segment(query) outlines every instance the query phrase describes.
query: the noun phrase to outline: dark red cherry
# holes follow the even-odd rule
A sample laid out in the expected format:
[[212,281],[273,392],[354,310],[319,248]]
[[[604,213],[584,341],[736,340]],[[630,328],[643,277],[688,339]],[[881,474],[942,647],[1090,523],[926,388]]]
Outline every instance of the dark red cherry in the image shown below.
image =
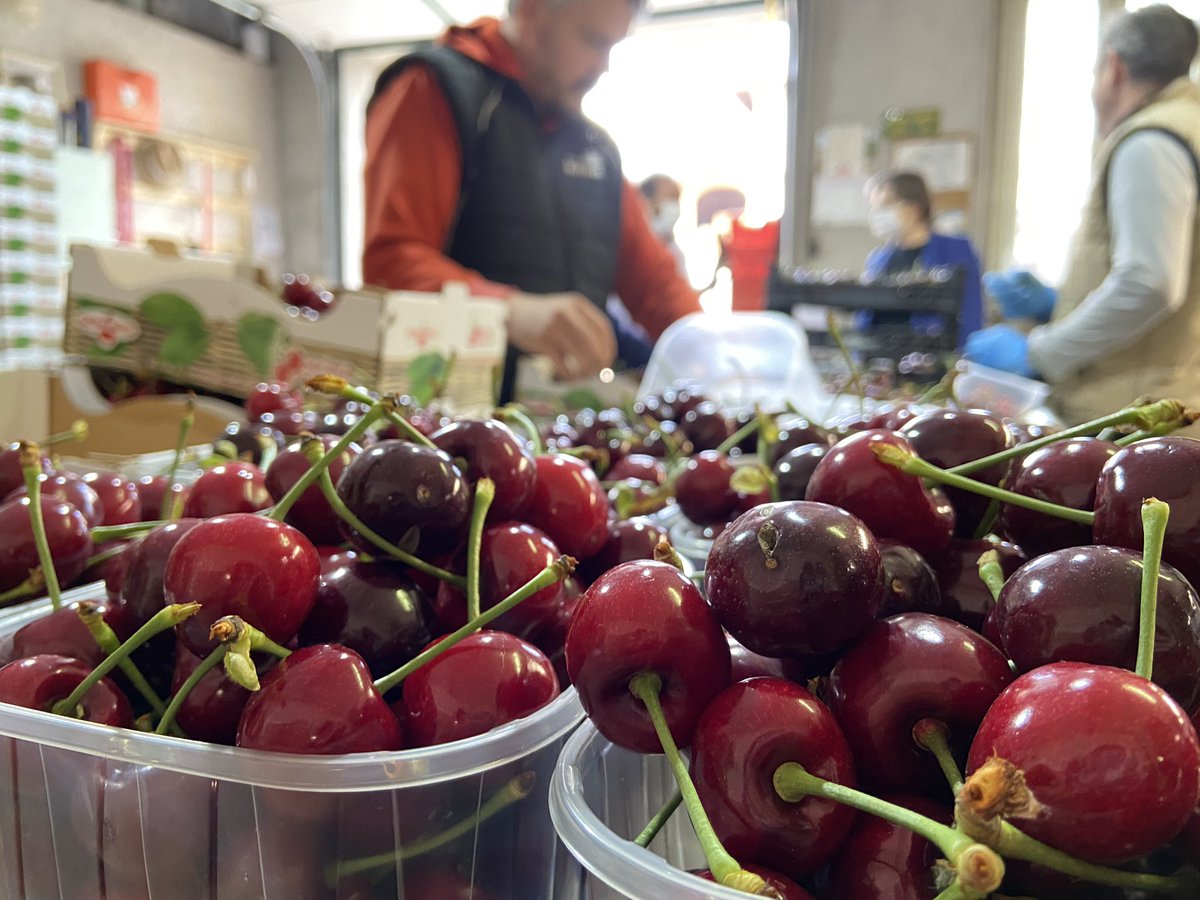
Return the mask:
[[792,682],[773,678],[756,678],[734,684],[715,697],[699,721],[693,742],[690,768],[700,799],[726,849],[740,861],[754,862],[798,879],[825,866],[846,837],[857,815],[853,809],[827,800],[811,798],[793,804],[780,798],[771,781],[777,767],[795,761],[820,778],[855,787],[855,768],[848,745],[831,712],[806,689]]
[[[0,497],[7,498],[10,493],[25,485],[24,475],[20,461],[20,448],[18,443],[12,443],[0,452]],[[42,474],[51,475],[54,470],[48,458],[43,454],[38,457]]]
[[730,479],[734,472],[734,468],[728,457],[713,450],[708,450],[700,453],[688,460],[685,468],[675,483],[676,498],[681,510],[688,519],[698,525],[722,524],[727,521],[734,510],[737,502],[737,493],[730,485]]
[[1144,855],[1166,843],[1182,830],[1200,800],[1200,744],[1186,714],[1163,689],[1124,669],[1063,661],[1039,668],[1020,676],[997,698],[980,724],[969,754],[968,772],[972,772],[992,756],[1000,756],[1024,772],[1026,784],[1041,806],[1037,817],[1021,819],[1022,831],[1072,856],[1092,862],[1118,863]]
[[765,677],[786,678],[784,661],[755,653],[738,642],[731,635],[726,634],[731,660],[731,681],[735,683],[754,677]]
[[956,751],[964,750],[995,698],[1014,678],[1006,658],[997,648],[960,623],[922,613],[903,613],[878,623],[832,668],[824,694],[852,749],[861,779],[881,790],[913,792],[945,783],[932,754],[917,745],[912,736],[913,726],[922,718],[935,718],[948,725],[951,745]]
[[684,413],[681,424],[683,431],[695,449],[700,451],[715,450],[733,434],[733,426],[718,410],[715,404],[707,401]]
[[[470,511],[470,489],[447,453],[401,440],[383,440],[370,446],[347,466],[337,485],[338,494],[345,504],[367,527],[394,544],[403,544],[412,528],[420,528],[420,541],[416,554],[423,557],[452,549],[465,539]],[[343,523],[342,531],[367,553],[377,552],[373,546]]]
[[456,461],[462,460],[466,465],[459,465],[472,488],[481,477],[491,478],[495,485],[495,495],[488,513],[488,521],[500,522],[518,517],[533,492],[537,472],[533,456],[507,425],[495,420],[473,420],[466,419],[453,422],[432,435],[430,440]]
[[942,611],[941,597],[936,573],[924,558],[913,549],[901,543],[885,539],[879,542],[885,577],[885,596],[878,615],[882,618],[904,612],[924,612],[938,614]]
[[[742,863],[742,868],[759,876],[771,886],[782,900],[816,900],[811,894],[791,879],[769,869],[751,864]],[[709,870],[705,869],[694,873],[699,877],[710,882],[715,880]]]
[[1095,543],[1142,550],[1143,540],[1140,512],[1143,499],[1154,497],[1170,504],[1170,515],[1163,551],[1163,559],[1174,566],[1194,585],[1200,585],[1200,481],[1196,474],[1200,469],[1200,440],[1182,437],[1165,437],[1138,442],[1121,450],[1106,463],[1098,480],[1095,503],[1096,516],[1093,529]]
[[336,295],[314,282],[306,275],[289,273],[283,276],[282,298],[288,304],[320,314],[327,312],[336,305]]
[[[97,576],[105,582],[106,597],[111,601],[120,600],[130,561],[135,541],[117,541],[109,546],[119,546],[122,550],[107,561],[94,568]],[[84,576],[84,582],[92,580]]]
[[[39,476],[41,496],[72,504],[82,515],[90,528],[102,525],[105,513],[104,507],[96,491],[81,477],[72,472],[64,471],[57,471]],[[4,502],[28,495],[23,485],[4,498]]]
[[[831,866],[827,900],[934,900],[938,893],[934,878],[935,866],[941,855],[937,847],[908,829],[874,816],[861,815]],[[952,824],[953,816],[950,810],[921,796],[900,795],[885,797],[888,801],[916,812],[944,825]]]
[[[93,667],[107,657],[77,613],[77,604],[71,604],[25,624],[13,634],[11,655],[13,660],[43,654],[69,657]],[[99,610],[105,621],[121,640],[127,639],[134,629],[124,606],[119,602],[100,603]]]
[[672,441],[675,445],[686,444],[686,439],[676,424],[671,421],[661,421],[641,439],[638,449],[640,453],[662,459],[668,455]]
[[581,599],[583,592],[577,580],[572,576],[564,581],[563,586],[564,595],[553,616],[539,624],[537,628],[531,631],[525,638],[545,654],[553,666],[561,689],[570,685],[570,678],[566,669],[565,652],[566,639],[571,619]]
[[810,479],[818,464],[828,452],[830,446],[824,442],[804,445],[789,451],[779,458],[772,469],[778,484],[779,497],[782,500],[804,500]]
[[617,481],[631,478],[649,482],[658,485],[665,483],[666,477],[666,469],[664,465],[659,459],[644,453],[633,453],[614,463],[605,475],[607,481]]
[[284,436],[272,426],[264,425],[260,423],[248,425],[232,421],[213,443],[228,442],[234,449],[237,459],[259,466],[267,448],[273,445],[280,450],[284,445]]
[[299,649],[273,667],[261,681],[261,689],[251,695],[242,714],[237,735],[237,746],[250,749],[319,755],[397,750],[403,748],[400,724],[374,686],[366,663],[354,652],[337,645],[322,644]]
[[522,519],[546,533],[562,552],[582,561],[600,551],[608,537],[608,518],[611,510],[604,490],[591,468],[581,460],[566,455],[541,455],[535,459],[537,474],[533,493],[522,514]]
[[892,539],[907,544],[926,557],[945,547],[954,531],[954,511],[940,490],[926,488],[918,477],[905,474],[879,460],[871,449],[875,444],[888,444],[912,452],[913,448],[906,438],[891,431],[871,430],[852,435],[838,442],[818,464],[809,481],[806,499],[842,507],[862,520],[876,537]]
[[780,430],[776,442],[772,447],[770,459],[773,465],[792,451],[813,444],[829,446],[831,442],[829,434],[825,429],[813,424],[802,418],[794,419],[779,423]]
[[[978,410],[939,410],[921,415],[907,422],[900,431],[910,442],[913,448],[922,459],[942,468],[949,468],[1008,449],[1014,442],[1000,418]],[[946,489],[946,496],[954,508],[956,535],[970,538],[982,522],[990,501],[985,497],[955,489]],[[1008,466],[1002,463],[971,474],[972,479],[995,485],[1006,475]]]
[[511,634],[495,631],[472,634],[407,677],[403,683],[404,730],[410,746],[419,747],[447,743],[480,735],[508,722],[528,716],[552,701],[559,693],[558,682],[549,659],[536,647]]
[[84,476],[84,481],[96,492],[104,513],[103,526],[115,526],[135,523],[141,520],[142,506],[136,483],[118,473],[110,472],[93,472]]
[[[41,498],[40,507],[54,568],[61,585],[70,585],[84,570],[93,550],[93,542],[84,518],[73,505],[51,498]],[[40,565],[29,515],[29,497],[22,497],[0,504],[0,592],[9,590],[24,581],[32,570]]]
[[426,594],[406,577],[402,568],[392,563],[357,560],[345,563],[322,576],[313,607],[299,633],[302,644],[336,643],[356,652],[362,657],[375,677],[383,677],[409,660],[428,644],[433,634],[433,618]]
[[138,490],[142,505],[142,521],[155,521],[161,518],[163,500],[168,491],[172,496],[172,504],[181,510],[190,491],[189,487],[177,481],[169,483],[165,476],[144,476],[137,481]]
[[[183,701],[176,715],[176,721],[188,737],[197,740],[230,745],[234,743],[240,718],[251,692],[232,681],[221,666],[217,666],[204,675]],[[171,687],[172,694],[178,691],[202,660],[181,643],[177,645]]]
[[655,547],[667,536],[666,530],[647,518],[634,518],[610,524],[608,540],[599,552],[580,566],[577,575],[588,585],[606,571],[624,562],[653,559]]
[[[318,485],[313,485],[304,492],[287,513],[285,521],[302,532],[316,545],[339,543],[341,539],[340,519],[333,511]],[[281,452],[265,472],[264,485],[274,502],[278,503],[312,466],[299,442]],[[328,471],[333,484],[337,484],[343,472],[352,460],[362,452],[358,444],[352,444],[331,461]],[[325,434],[318,436],[326,453],[338,442],[337,436]]]
[[[1068,439],[1033,452],[1014,466],[1004,487],[1017,493],[1076,509],[1091,510],[1094,506],[1098,477],[1106,462],[1121,449],[1116,444],[1086,437]],[[1087,545],[1092,542],[1092,528],[1003,503],[1000,510],[999,528],[1005,536],[1033,556],[1064,548]]]
[[1050,435],[1061,429],[1051,426],[1026,423],[1021,423],[1005,420],[1005,426],[1017,445],[1028,443]]
[[269,508],[272,502],[271,496],[266,487],[263,472],[256,466],[249,463],[232,462],[217,466],[204,472],[191,487],[183,512],[184,517],[205,519],[235,513],[253,513]]
[[711,699],[730,683],[729,651],[725,636],[713,613],[693,583],[673,566],[656,562],[633,562],[620,565],[599,578],[585,593],[570,622],[566,644],[567,670],[584,708],[599,731],[616,744],[644,753],[661,752],[660,744],[644,705],[629,691],[630,680],[644,672],[656,672],[662,679],[661,701],[668,726],[679,746],[688,746],[699,717]]
[[122,586],[122,597],[137,628],[144,624],[165,605],[164,592],[164,578],[170,554],[180,539],[200,523],[201,519],[181,519],[150,531],[127,551],[129,562]]
[[170,553],[164,578],[164,594],[168,603],[198,602],[204,607],[176,630],[191,652],[204,657],[214,648],[208,631],[215,619],[236,614],[278,643],[285,644],[295,636],[314,604],[321,567],[314,547],[301,533],[287,525],[258,515],[238,514],[203,521],[181,536]]
[[[68,697],[93,670],[90,664],[73,658],[51,654],[39,655],[18,659],[0,667],[0,702],[48,712],[54,704]],[[81,717],[88,721],[119,727],[130,728],[133,724],[132,712],[126,697],[110,679],[104,677],[80,701]]]
[[246,399],[244,405],[247,417],[251,422],[258,421],[264,413],[298,410],[302,403],[302,396],[297,392],[291,391],[284,385],[277,383],[259,383]]
[[869,420],[867,427],[894,430],[899,430],[909,421],[919,416],[919,412],[915,410],[907,402],[901,402],[894,404],[887,404],[876,409]]
[[750,650],[773,657],[813,655],[834,652],[850,644],[870,626],[883,599],[884,586],[882,562],[874,538],[860,520],[841,509],[821,503],[793,501],[762,505],[739,517],[716,539],[708,556],[705,580],[707,597],[723,627]]
[[[1133,669],[1136,661],[1143,555],[1134,551],[1092,545],[1051,552],[1027,563],[1007,580],[997,605],[997,625],[1006,651],[1021,673],[1052,662],[1065,660]],[[1200,709],[1200,597],[1176,569],[1164,563],[1159,577],[1153,679],[1189,712]]]
[[980,630],[988,610],[993,604],[992,594],[978,574],[978,559],[985,551],[994,550],[999,554],[1002,569],[1006,577],[1010,576],[1028,560],[1020,548],[1010,543],[968,539],[954,539],[944,550],[929,557],[929,562],[937,573],[940,596],[940,614],[961,622],[976,631]]

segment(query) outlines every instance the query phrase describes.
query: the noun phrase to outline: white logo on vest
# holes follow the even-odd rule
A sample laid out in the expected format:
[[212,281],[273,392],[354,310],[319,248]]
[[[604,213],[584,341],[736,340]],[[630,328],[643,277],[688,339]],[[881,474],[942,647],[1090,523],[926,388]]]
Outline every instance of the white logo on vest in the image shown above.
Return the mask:
[[563,171],[565,175],[572,177],[583,178],[591,180],[602,180],[605,176],[605,161],[603,156],[597,149],[589,149],[581,155],[565,157],[563,161]]

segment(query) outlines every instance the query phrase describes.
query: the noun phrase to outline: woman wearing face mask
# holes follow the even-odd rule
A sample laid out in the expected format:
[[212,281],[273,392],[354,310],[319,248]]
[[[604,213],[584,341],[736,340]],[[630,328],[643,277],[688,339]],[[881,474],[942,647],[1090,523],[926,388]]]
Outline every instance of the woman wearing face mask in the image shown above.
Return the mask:
[[[870,204],[868,223],[873,235],[884,243],[869,254],[865,264],[865,275],[868,279],[938,267],[956,267],[964,270],[966,278],[960,318],[958,341],[960,348],[969,334],[982,327],[981,277],[978,256],[966,238],[936,233],[933,229],[930,196],[924,179],[914,172],[888,172],[876,176],[868,187]],[[884,322],[884,316],[877,313],[874,317],[876,323]],[[903,322],[906,317],[900,316],[890,320]]]

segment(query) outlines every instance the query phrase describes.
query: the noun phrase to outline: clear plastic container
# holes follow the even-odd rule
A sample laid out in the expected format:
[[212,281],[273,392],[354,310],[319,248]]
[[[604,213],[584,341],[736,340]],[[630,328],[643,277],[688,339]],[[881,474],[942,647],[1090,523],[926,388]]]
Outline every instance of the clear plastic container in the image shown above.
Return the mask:
[[[578,865],[557,842],[547,809],[548,788],[562,743],[583,717],[575,692],[570,689],[538,713],[468,741],[412,751],[319,757],[249,751],[112,728],[0,704],[0,899],[9,900],[356,900],[507,900],[570,897],[567,887],[579,883]],[[527,797],[478,823],[471,820],[506,783],[523,776],[534,784]],[[50,609],[42,602],[0,621],[0,660],[8,657],[13,632]],[[329,880],[333,864],[378,854],[386,858],[366,875]],[[461,833],[439,846],[422,848],[418,842],[462,823]]]
[[962,407],[986,410],[1005,417],[1016,418],[1043,405],[1050,394],[1050,387],[1045,383],[963,360],[960,364],[960,371],[953,384],[953,392],[956,400]]
[[678,809],[647,849],[633,844],[633,839],[676,789],[665,756],[643,755],[614,746],[587,722],[569,739],[559,759],[550,792],[550,813],[560,838],[582,867],[579,884],[564,892],[564,897],[581,897],[593,900],[668,898],[676,900],[744,900],[746,895],[698,878],[685,870],[707,867],[684,808]]

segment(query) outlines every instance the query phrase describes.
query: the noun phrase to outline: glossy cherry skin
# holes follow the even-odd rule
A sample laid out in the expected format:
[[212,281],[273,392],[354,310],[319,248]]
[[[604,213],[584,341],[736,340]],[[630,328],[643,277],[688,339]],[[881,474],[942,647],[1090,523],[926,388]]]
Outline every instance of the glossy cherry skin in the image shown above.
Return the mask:
[[773,470],[778,486],[780,500],[804,500],[809,482],[817,465],[828,453],[829,445],[825,443],[814,443],[801,446],[789,451],[778,459],[774,465]]
[[692,747],[691,773],[701,801],[726,849],[740,861],[756,862],[796,879],[823,867],[835,853],[855,821],[855,810],[830,801],[808,798],[796,804],[780,799],[771,781],[776,769],[785,762],[798,762],[816,776],[852,787],[856,785],[854,763],[846,741],[830,711],[803,687],[782,679],[759,678],[735,683],[714,698],[699,721]]
[[[176,721],[190,739],[229,745],[234,743],[240,718],[251,692],[232,681],[225,672],[222,666],[218,665],[205,674],[184,700],[177,713]],[[171,686],[173,695],[203,660],[181,643],[177,646]]]
[[[48,497],[41,499],[40,504],[45,531],[55,571],[62,586],[68,586],[83,572],[93,551],[93,542],[84,517],[70,504]],[[40,565],[29,514],[29,498],[23,497],[0,504],[0,591],[7,591],[24,581],[32,570]]]
[[784,661],[755,653],[738,642],[730,635],[726,634],[731,660],[731,682],[735,683],[754,677],[763,677],[786,678]]
[[685,413],[682,420],[682,429],[697,451],[714,450],[733,434],[733,426],[717,409],[714,403],[706,402]]
[[888,404],[875,410],[867,423],[867,427],[894,430],[899,430],[909,421],[917,417],[921,414],[904,401],[896,404]]
[[426,594],[406,577],[402,568],[389,563],[355,560],[340,566],[322,576],[313,607],[299,633],[302,644],[336,643],[356,652],[362,657],[375,677],[382,677],[409,660],[427,645],[434,633],[432,614]]
[[282,410],[295,410],[301,408],[302,398],[297,392],[289,391],[287,387],[278,383],[259,383],[246,399],[244,405],[247,417],[251,421],[257,421],[264,413],[271,413]]
[[608,538],[608,518],[611,510],[604,490],[595,474],[585,461],[562,455],[541,455],[535,461],[537,475],[533,493],[522,514],[522,520],[540,529],[565,553],[581,561],[599,552]]
[[136,483],[118,473],[110,472],[93,472],[84,476],[84,480],[97,494],[103,509],[104,516],[102,524],[106,526],[115,526],[135,523],[141,520],[142,508],[140,497]]
[[144,476],[137,481],[138,490],[142,505],[142,521],[155,521],[160,519],[163,500],[169,489],[172,498],[172,503],[181,510],[190,491],[190,487],[178,482],[168,483],[166,476]]
[[183,517],[204,519],[235,513],[254,513],[268,508],[273,501],[265,483],[265,477],[258,467],[250,463],[232,462],[219,465],[203,473],[192,486],[183,509]]
[[1182,437],[1166,437],[1142,441],[1121,450],[1106,463],[1098,479],[1095,503],[1096,516],[1093,528],[1094,543],[1142,550],[1141,504],[1144,498],[1154,497],[1170,504],[1170,515],[1163,551],[1163,558],[1178,569],[1194,585],[1200,585],[1200,478],[1200,440]]
[[200,523],[202,519],[180,519],[150,531],[125,552],[129,559],[122,587],[121,595],[137,628],[144,624],[165,605],[164,592],[164,577],[171,552],[180,539]]
[[613,464],[605,475],[606,479],[610,481],[616,481],[632,478],[658,485],[665,483],[666,477],[666,469],[663,463],[655,457],[641,453],[632,453]]
[[874,444],[886,443],[913,452],[913,448],[906,438],[890,431],[870,430],[849,436],[838,442],[818,464],[809,481],[806,499],[842,507],[862,520],[876,537],[892,539],[907,544],[926,557],[945,547],[954,531],[954,512],[946,497],[938,489],[926,489],[918,477],[905,474],[877,459],[871,448]]
[[481,476],[489,478],[495,483],[495,496],[488,513],[489,521],[504,521],[517,517],[533,493],[537,472],[533,456],[507,425],[495,420],[473,420],[466,419],[453,422],[432,435],[430,439],[453,459],[466,461],[461,467],[472,488]]
[[[949,468],[1008,449],[1015,443],[1000,418],[985,412],[973,410],[938,410],[921,415],[907,422],[900,430],[921,458],[941,468]],[[986,497],[952,488],[946,490],[946,496],[954,508],[956,534],[961,537],[971,537],[982,522],[990,501]],[[971,474],[972,479],[995,485],[1006,475],[1008,466],[1002,463]]]
[[278,643],[285,644],[295,636],[314,604],[320,571],[319,558],[311,543],[297,530],[261,516],[243,514],[218,517],[198,524],[179,539],[169,556],[163,584],[167,603],[196,602],[204,607],[176,629],[180,637],[194,654],[204,657],[214,648],[208,633],[214,620],[236,614]]
[[[96,491],[81,477],[72,472],[64,471],[58,471],[40,476],[40,489],[41,496],[72,504],[82,515],[90,528],[102,525],[104,518],[104,507]],[[23,485],[4,498],[4,502],[28,495],[26,489]]]
[[[466,481],[448,455],[441,451],[400,440],[383,440],[370,446],[347,466],[337,485],[338,496],[367,527],[394,544],[402,544],[412,528],[420,528],[420,541],[416,554],[422,557],[451,550],[465,539],[470,511],[470,491]],[[367,553],[376,552],[375,547],[342,523],[342,532]]]
[[[1136,662],[1143,555],[1134,551],[1090,545],[1051,552],[1029,562],[1007,580],[997,605],[997,624],[1006,652],[1021,672],[1063,660],[1133,669]],[[1159,576],[1153,679],[1190,713],[1200,707],[1200,596],[1176,569],[1164,563]]]
[[725,523],[736,508],[737,492],[728,484],[735,470],[728,456],[709,449],[690,458],[675,484],[676,498],[681,510],[687,518],[697,525],[711,525]]
[[[15,660],[42,654],[49,654],[71,658],[93,667],[107,657],[77,613],[77,604],[71,604],[26,624],[13,634],[11,658]],[[107,602],[100,605],[100,614],[121,640],[128,638],[134,629],[126,607],[121,602]]]
[[[831,865],[829,888],[825,896],[829,900],[934,900],[938,892],[933,880],[934,866],[942,854],[933,844],[909,830],[874,816],[861,815]],[[919,813],[944,825],[952,824],[953,816],[950,810],[921,796],[885,796],[888,801]]]
[[831,442],[829,433],[824,429],[809,422],[802,418],[798,418],[779,423],[780,430],[776,441],[771,450],[770,461],[775,464],[791,451],[813,444],[829,446]]
[[[791,879],[785,876],[764,867],[739,861],[743,869],[759,876],[773,888],[782,900],[816,900],[811,894]],[[709,870],[705,869],[695,873],[699,877],[710,882],[715,880]]]
[[[12,443],[0,452],[0,497],[7,498],[10,493],[25,485],[24,476],[20,461],[19,443]],[[39,465],[42,473],[48,475],[52,474],[54,470],[48,458],[42,453],[39,457]]]
[[1136,858],[1161,846],[1181,831],[1200,800],[1200,743],[1185,713],[1163,689],[1127,670],[1062,661],[1039,668],[1020,676],[997,698],[980,725],[970,751],[967,771],[974,771],[992,756],[999,756],[1023,770],[1027,785],[1042,806],[1038,816],[1021,821],[1022,831],[1073,856],[1092,862],[1117,863]]
[[673,566],[656,562],[627,562],[603,575],[586,591],[570,622],[566,643],[567,671],[584,708],[599,731],[616,744],[643,753],[661,752],[660,744],[644,705],[628,689],[633,677],[644,672],[656,672],[662,680],[661,702],[669,729],[680,747],[690,744],[697,721],[711,699],[730,683],[729,652],[724,633],[707,603],[693,583]]
[[998,553],[1002,570],[1007,578],[1028,560],[1020,548],[1010,543],[956,538],[942,551],[932,556],[928,560],[937,574],[940,596],[940,614],[960,622],[977,631],[981,629],[987,612],[993,604],[992,594],[978,575],[978,559],[985,551],[994,550]]
[[843,510],[825,504],[793,501],[758,506],[736,520],[715,540],[708,557],[705,579],[706,594],[721,624],[737,640],[755,652],[770,657],[801,656],[835,652],[853,642],[873,622],[884,595],[883,566],[876,541],[861,521]]
[[[66,698],[92,672],[92,666],[79,660],[53,654],[42,654],[15,660],[0,667],[0,702],[48,712],[56,702]],[[127,698],[109,678],[103,678],[85,695],[80,703],[82,718],[88,721],[119,727],[133,727],[133,716]]]
[[885,594],[878,615],[882,618],[904,612],[923,612],[940,614],[942,610],[941,597],[936,573],[924,558],[909,546],[890,540],[880,540],[879,544],[885,577]]
[[638,560],[649,560],[654,558],[654,551],[659,542],[667,537],[666,530],[649,519],[638,517],[610,524],[608,540],[597,554],[580,566],[576,574],[589,584],[606,571],[622,563]]
[[[1013,465],[1004,487],[1017,493],[1076,509],[1093,510],[1098,477],[1106,462],[1121,449],[1116,444],[1086,437],[1068,439],[1036,451]],[[998,523],[1000,532],[1033,556],[1068,547],[1083,546],[1092,543],[1092,526],[1074,523],[1007,504],[1001,504]]]
[[403,683],[404,731],[410,746],[417,747],[448,743],[484,734],[496,727],[534,713],[559,695],[559,685],[551,662],[538,648],[509,633],[495,631],[474,633],[407,677]]
[[252,694],[243,712],[237,732],[237,746],[252,749],[319,755],[396,750],[403,748],[400,723],[374,687],[368,667],[361,657],[346,648],[329,643],[301,648],[277,664],[261,680],[261,690]]
[[917,792],[945,783],[932,754],[915,744],[911,729],[921,718],[937,718],[949,726],[951,747],[964,748],[997,695],[1012,681],[1013,675],[1003,652],[958,622],[922,613],[904,613],[877,623],[858,644],[846,653],[830,673],[825,696],[851,747],[862,780],[881,790]]
[[261,463],[265,450],[273,444],[278,448],[284,447],[284,436],[272,426],[259,423],[247,425],[233,421],[214,439],[214,443],[227,442],[233,446],[237,459],[257,465]]
[[[285,521],[302,532],[316,545],[335,544],[341,541],[340,519],[333,511],[318,485],[313,485],[304,492],[287,513]],[[281,452],[271,464],[265,474],[264,484],[274,502],[278,503],[312,466],[299,442]],[[358,444],[351,444],[331,462],[328,471],[333,484],[337,484],[343,472],[352,460],[362,452]],[[318,435],[326,453],[339,441],[335,435]]]

